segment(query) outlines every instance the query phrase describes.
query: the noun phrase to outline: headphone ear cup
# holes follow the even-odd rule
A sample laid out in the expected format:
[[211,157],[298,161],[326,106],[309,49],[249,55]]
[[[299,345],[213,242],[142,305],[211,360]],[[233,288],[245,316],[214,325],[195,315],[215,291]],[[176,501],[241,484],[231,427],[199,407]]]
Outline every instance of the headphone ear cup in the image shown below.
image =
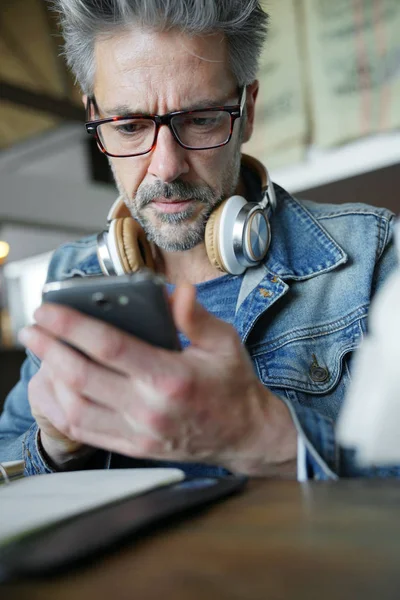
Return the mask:
[[237,224],[237,219],[239,214],[248,203],[244,197],[236,195],[226,200],[211,214],[206,227],[205,237],[207,254],[212,265],[225,272],[236,275],[244,272],[246,267],[241,264],[236,257],[234,246],[234,231]]
[[212,212],[207,222],[205,232],[205,241],[206,251],[211,265],[225,272],[226,270],[219,252],[219,230],[222,213],[225,205],[228,200],[225,200]]
[[131,217],[125,217],[114,220],[115,227],[112,228],[114,232],[114,239],[118,255],[120,259],[121,265],[124,273],[129,273],[134,272],[144,267],[154,270],[155,266],[151,245],[147,239],[144,231],[138,222]]

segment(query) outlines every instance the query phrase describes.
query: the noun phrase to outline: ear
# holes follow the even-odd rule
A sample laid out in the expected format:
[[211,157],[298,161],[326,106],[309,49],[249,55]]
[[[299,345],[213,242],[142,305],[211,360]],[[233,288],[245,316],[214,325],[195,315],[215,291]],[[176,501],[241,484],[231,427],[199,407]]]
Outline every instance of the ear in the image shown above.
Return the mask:
[[259,90],[259,82],[260,81],[256,80],[247,86],[246,111],[246,123],[244,131],[244,137],[241,143],[245,143],[249,141],[252,135],[254,126],[255,112],[255,107],[258,94]]

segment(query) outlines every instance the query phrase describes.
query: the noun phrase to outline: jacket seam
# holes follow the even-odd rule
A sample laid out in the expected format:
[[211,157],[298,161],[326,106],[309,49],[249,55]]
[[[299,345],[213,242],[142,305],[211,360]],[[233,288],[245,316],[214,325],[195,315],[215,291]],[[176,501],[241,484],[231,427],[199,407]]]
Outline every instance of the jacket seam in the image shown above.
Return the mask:
[[[393,220],[395,216],[392,216],[391,219],[387,220],[386,223],[382,223],[382,219],[378,226],[379,234],[378,238],[379,244],[377,249],[376,258],[376,262],[379,261],[388,242],[390,231],[390,224]],[[383,236],[382,234],[383,231]]]
[[[257,365],[258,374],[262,382],[272,387],[280,387],[283,385],[291,385],[293,390],[305,393],[313,393],[314,395],[321,396],[326,394],[334,389],[338,385],[342,370],[340,366],[334,371],[331,384],[323,389],[319,390],[312,386],[312,384],[302,382],[297,379],[293,379],[288,377],[279,379],[279,382],[275,383],[277,378],[266,379],[261,377],[261,374]],[[344,356],[357,349],[358,346],[353,339],[352,343],[341,349],[341,351],[334,356],[334,362],[340,365]]]
[[314,217],[319,221],[326,219],[330,219],[339,217],[352,215],[353,216],[372,216],[379,220],[384,220],[389,222],[393,217],[393,213],[387,209],[380,209],[383,211],[387,211],[387,216],[384,212],[380,213],[365,209],[355,210],[354,208],[348,210],[336,212],[327,213],[320,215]]
[[290,343],[300,341],[306,339],[312,339],[321,337],[341,331],[352,325],[356,322],[366,318],[369,304],[365,304],[360,307],[351,313],[345,318],[339,319],[327,325],[323,326],[324,330],[307,335],[300,335],[297,337],[293,337],[298,332],[305,332],[315,331],[308,328],[303,328],[283,335],[277,338],[272,342],[267,345],[259,343],[257,351],[253,353],[254,346],[248,347],[252,357],[256,357],[263,354],[275,351]]

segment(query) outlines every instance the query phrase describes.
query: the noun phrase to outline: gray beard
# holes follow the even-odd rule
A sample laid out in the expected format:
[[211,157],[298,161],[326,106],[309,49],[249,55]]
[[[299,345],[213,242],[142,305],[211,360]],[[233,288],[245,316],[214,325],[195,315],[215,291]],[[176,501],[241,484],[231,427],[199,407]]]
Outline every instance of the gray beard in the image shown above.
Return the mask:
[[[225,198],[232,195],[237,186],[240,172],[240,149],[238,149],[223,176],[223,196],[217,196],[212,188],[205,184],[192,184],[179,179],[169,183],[157,181],[152,184],[141,184],[131,200],[118,180],[115,170],[110,160],[110,164],[117,187],[131,213],[132,217],[142,226],[148,240],[166,252],[177,252],[189,250],[204,242],[206,225],[211,213],[218,207]],[[183,200],[195,200],[188,208],[178,213],[161,213],[153,211],[151,203],[161,197]],[[152,211],[156,218],[157,224],[146,216],[147,211]],[[201,204],[202,209],[196,220],[190,222]]]

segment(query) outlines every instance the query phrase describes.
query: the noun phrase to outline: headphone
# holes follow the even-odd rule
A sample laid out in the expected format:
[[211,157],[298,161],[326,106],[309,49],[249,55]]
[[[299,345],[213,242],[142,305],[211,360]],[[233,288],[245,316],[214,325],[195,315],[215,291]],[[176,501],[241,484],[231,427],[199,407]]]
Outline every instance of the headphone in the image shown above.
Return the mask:
[[[206,251],[211,264],[223,272],[238,275],[242,274],[247,268],[256,266],[265,258],[271,241],[271,234],[269,220],[270,213],[276,208],[276,199],[274,187],[264,166],[257,159],[242,154],[242,166],[246,167],[258,178],[261,185],[261,197],[259,202],[248,202],[243,196],[235,195],[223,201],[211,214],[206,224],[205,237]],[[154,245],[149,242],[142,227],[131,215],[122,198],[120,196],[111,208],[107,218],[107,228],[97,236],[97,254],[102,271],[106,275],[124,275],[146,267],[155,271]]]

